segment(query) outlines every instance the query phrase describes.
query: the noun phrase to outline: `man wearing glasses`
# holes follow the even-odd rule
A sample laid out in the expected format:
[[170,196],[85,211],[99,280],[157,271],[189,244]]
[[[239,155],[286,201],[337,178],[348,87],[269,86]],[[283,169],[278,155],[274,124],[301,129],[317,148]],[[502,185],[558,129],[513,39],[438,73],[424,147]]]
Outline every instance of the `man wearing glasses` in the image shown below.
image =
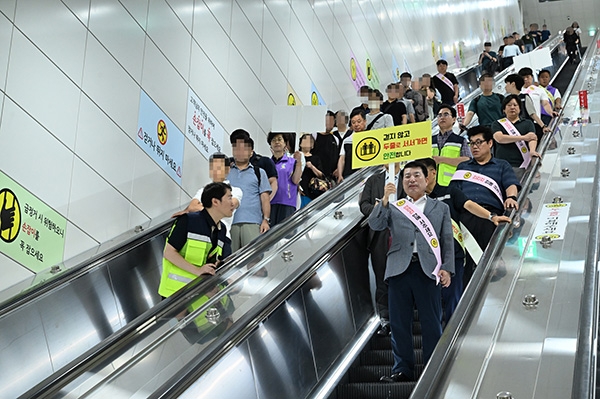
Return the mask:
[[454,133],[452,129],[456,121],[457,112],[451,105],[446,104],[442,104],[438,112],[437,117],[439,131],[438,135],[432,137],[432,158],[436,161],[437,167],[437,183],[442,186],[448,186],[457,167],[461,162],[468,161],[471,157],[471,152],[468,146],[466,139]]
[[[481,125],[470,128],[467,132],[468,142],[474,158],[458,165],[456,172],[451,183],[464,193],[466,197],[490,211],[489,221],[483,221],[478,217],[470,213],[465,213],[462,222],[482,249],[486,248],[496,227],[492,220],[494,216],[503,214],[505,210],[513,208],[518,209],[517,197],[518,191],[521,187],[519,182],[511,166],[507,161],[493,157],[491,153],[493,142],[493,135],[490,128]],[[469,255],[465,267],[465,285],[470,280],[476,263]]]

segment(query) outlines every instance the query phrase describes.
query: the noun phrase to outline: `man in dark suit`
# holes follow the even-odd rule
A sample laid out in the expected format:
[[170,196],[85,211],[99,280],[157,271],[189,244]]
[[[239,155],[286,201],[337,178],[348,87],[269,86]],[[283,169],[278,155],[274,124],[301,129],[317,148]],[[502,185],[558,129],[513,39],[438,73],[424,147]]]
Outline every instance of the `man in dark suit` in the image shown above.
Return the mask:
[[[381,326],[377,333],[380,335],[385,336],[390,334],[388,305],[387,284],[384,280],[389,242],[390,235],[388,228],[377,232],[369,228],[368,243],[368,248],[375,277],[376,288],[375,299],[377,308],[381,322]],[[360,209],[364,216],[369,216],[377,202],[383,197],[385,184],[388,178],[388,164],[380,172],[369,177],[366,182],[360,197],[359,202]],[[395,173],[397,186],[400,169],[400,163],[396,163],[396,168]],[[402,193],[398,191],[397,198],[401,197]]]
[[381,202],[374,207],[368,219],[370,228],[377,231],[389,229],[392,239],[391,246],[387,255],[385,278],[388,284],[389,310],[394,364],[391,376],[383,376],[381,380],[387,382],[399,382],[414,380],[414,355],[412,336],[413,309],[416,304],[422,328],[424,364],[428,361],[442,333],[441,287],[449,287],[454,269],[454,253],[452,227],[449,208],[446,204],[429,198],[425,195],[428,179],[428,170],[423,164],[416,162],[408,162],[401,174],[403,188],[408,196],[394,203],[389,202],[390,194],[397,192],[396,184],[390,183],[386,184]]

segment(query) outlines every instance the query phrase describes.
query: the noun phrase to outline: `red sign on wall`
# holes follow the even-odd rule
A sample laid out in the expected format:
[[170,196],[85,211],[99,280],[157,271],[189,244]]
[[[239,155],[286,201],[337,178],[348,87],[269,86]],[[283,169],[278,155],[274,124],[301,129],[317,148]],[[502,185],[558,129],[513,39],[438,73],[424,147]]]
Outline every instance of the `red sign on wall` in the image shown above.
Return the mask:
[[464,118],[465,116],[465,107],[463,103],[458,103],[456,104],[457,116],[460,118]]
[[588,109],[588,94],[587,90],[582,90],[578,92],[579,96],[579,100],[580,108]]

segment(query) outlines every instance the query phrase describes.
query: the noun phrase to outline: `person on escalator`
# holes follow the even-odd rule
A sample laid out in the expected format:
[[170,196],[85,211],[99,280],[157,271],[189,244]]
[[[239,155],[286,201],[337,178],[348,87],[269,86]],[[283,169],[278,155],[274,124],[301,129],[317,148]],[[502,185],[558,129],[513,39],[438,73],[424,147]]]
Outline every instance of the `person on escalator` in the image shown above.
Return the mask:
[[384,382],[402,382],[415,380],[415,364],[412,327],[415,304],[417,309],[422,329],[423,353],[423,362],[427,364],[442,333],[441,287],[449,287],[454,270],[454,253],[451,218],[448,206],[441,202],[428,198],[425,192],[429,178],[427,168],[422,164],[414,161],[408,163],[401,172],[402,186],[408,196],[393,202],[389,201],[390,194],[397,194],[397,185],[391,182],[386,184],[381,200],[373,209],[368,218],[369,227],[375,231],[390,230],[391,244],[387,256],[385,278],[388,284],[388,305],[392,339],[391,339],[394,362],[390,375],[382,376],[380,380]]
[[[521,186],[511,166],[507,161],[493,157],[491,151],[494,141],[491,129],[483,126],[475,126],[466,131],[473,156],[471,160],[459,164],[449,187],[455,186],[464,193],[466,197],[490,211],[490,221],[484,221],[469,213],[464,215],[462,222],[469,235],[474,238],[479,246],[479,251],[483,252],[490,241],[496,227],[491,218],[496,215],[502,215],[505,210],[518,209],[517,194]],[[478,256],[471,252],[467,257],[463,283],[467,285],[478,262]]]
[[[560,91],[556,88],[554,86],[550,85],[551,75],[550,71],[543,69],[538,74],[539,86],[545,90],[549,100],[551,107],[558,113],[562,108],[562,100]],[[545,108],[541,110],[541,118],[545,125],[549,125],[552,118],[552,114],[551,116]]]
[[232,189],[230,184],[222,183],[209,183],[204,189],[201,198],[203,207],[202,211],[182,214],[175,221],[167,238],[163,254],[163,261],[161,278],[158,293],[165,298],[171,295],[199,276],[206,275],[214,275],[218,260],[222,260],[231,254],[231,241],[227,236],[227,229],[221,220],[232,215],[234,208]]
[[565,32],[563,36],[563,40],[565,44],[568,56],[569,56],[569,62],[574,64],[578,62],[579,56],[579,48],[580,40],[579,36],[572,27],[568,27]]

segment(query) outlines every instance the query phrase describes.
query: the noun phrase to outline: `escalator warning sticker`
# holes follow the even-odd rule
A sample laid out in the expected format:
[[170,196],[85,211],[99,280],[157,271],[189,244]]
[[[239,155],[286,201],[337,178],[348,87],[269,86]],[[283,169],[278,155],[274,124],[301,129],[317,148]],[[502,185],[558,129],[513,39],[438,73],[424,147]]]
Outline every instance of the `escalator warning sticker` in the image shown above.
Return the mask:
[[570,203],[550,203],[542,205],[542,209],[535,228],[534,235],[534,241],[540,241],[545,237],[555,240],[564,239],[569,216]]

